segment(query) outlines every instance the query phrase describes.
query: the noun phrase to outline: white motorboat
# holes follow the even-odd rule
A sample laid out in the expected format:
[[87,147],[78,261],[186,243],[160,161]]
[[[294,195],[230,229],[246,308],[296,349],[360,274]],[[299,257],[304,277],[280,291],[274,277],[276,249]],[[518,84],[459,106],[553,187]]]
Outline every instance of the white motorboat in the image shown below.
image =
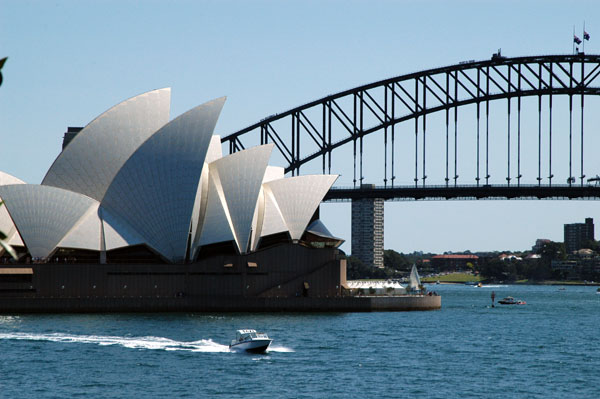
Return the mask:
[[513,297],[508,296],[510,297],[506,297],[498,301],[499,304],[508,305],[526,305],[526,302],[522,300],[513,298]]
[[251,352],[252,353],[262,353],[266,351],[272,341],[267,335],[268,334],[258,332],[252,329],[246,329],[236,331],[236,339],[231,341],[230,350]]

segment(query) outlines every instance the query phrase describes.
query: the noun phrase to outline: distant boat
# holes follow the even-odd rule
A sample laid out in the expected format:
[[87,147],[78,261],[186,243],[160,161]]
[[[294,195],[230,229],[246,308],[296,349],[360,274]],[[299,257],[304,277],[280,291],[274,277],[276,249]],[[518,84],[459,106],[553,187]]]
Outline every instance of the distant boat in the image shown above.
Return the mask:
[[508,305],[526,305],[526,302],[522,300],[516,299],[512,297],[508,296],[510,297],[506,297],[498,301],[499,304]]
[[415,264],[413,264],[410,275],[409,280],[409,284],[411,291],[415,292],[416,291],[420,291],[421,289],[421,281]]

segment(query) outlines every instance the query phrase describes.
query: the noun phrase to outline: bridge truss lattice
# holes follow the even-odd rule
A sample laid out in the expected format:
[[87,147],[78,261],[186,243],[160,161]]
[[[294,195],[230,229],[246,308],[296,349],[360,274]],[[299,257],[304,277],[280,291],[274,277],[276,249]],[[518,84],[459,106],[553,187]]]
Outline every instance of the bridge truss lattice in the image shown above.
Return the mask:
[[[259,138],[261,144],[272,142],[285,161],[285,172],[298,175],[303,165],[320,159],[322,173],[332,173],[332,154],[346,144],[351,145],[353,150],[353,186],[363,184],[364,138],[379,131],[383,137],[383,187],[396,187],[397,161],[395,147],[398,137],[397,124],[413,122],[414,126],[414,185],[425,187],[427,178],[428,116],[434,113],[445,112],[445,185],[458,185],[459,152],[460,142],[458,123],[459,108],[469,105],[476,106],[476,158],[475,185],[489,185],[490,174],[490,102],[505,99],[507,120],[505,139],[507,143],[506,185],[522,185],[522,158],[533,155],[523,153],[521,147],[522,133],[521,129],[522,99],[526,97],[537,97],[538,124],[537,157],[537,182],[540,186],[545,178],[551,187],[553,176],[553,146],[552,116],[553,98],[558,95],[567,96],[569,112],[568,185],[584,184],[584,145],[585,141],[584,118],[585,97],[600,95],[600,55],[573,54],[508,58],[497,55],[486,61],[469,61],[450,66],[408,74],[376,82],[332,95],[266,118],[259,122],[224,137],[222,141],[228,144],[230,153],[245,149],[248,142]],[[548,118],[542,131],[543,99]],[[574,108],[579,108],[577,121],[574,117]]]

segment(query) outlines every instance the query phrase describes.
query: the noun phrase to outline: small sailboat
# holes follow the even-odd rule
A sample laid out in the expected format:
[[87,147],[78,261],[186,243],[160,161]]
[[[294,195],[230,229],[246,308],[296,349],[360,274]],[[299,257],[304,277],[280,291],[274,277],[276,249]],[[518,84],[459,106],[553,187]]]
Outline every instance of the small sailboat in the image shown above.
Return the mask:
[[409,279],[409,283],[410,291],[414,292],[418,292],[421,291],[422,284],[421,283],[420,277],[418,273],[417,268],[415,264],[413,264],[410,275]]

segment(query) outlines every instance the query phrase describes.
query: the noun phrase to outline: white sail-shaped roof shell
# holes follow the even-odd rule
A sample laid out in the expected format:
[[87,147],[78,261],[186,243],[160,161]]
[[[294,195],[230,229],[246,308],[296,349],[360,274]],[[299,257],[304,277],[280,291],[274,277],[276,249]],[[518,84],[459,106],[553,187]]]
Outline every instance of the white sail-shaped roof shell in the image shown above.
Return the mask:
[[11,243],[21,240],[34,258],[48,258],[58,247],[101,251],[100,261],[107,259],[103,252],[143,243],[171,262],[181,262],[188,255],[195,256],[200,246],[223,242],[234,242],[240,254],[257,248],[260,237],[287,231],[294,240],[300,239],[315,211],[337,176],[303,176],[284,179],[284,168],[267,166],[274,144],[255,147],[223,157],[220,137],[212,134],[225,99],[216,99],[193,109],[168,123],[170,88],[145,93],[119,104],[95,119],[80,132],[56,159],[41,185],[27,185],[18,179],[0,172],[0,197],[7,205],[0,208],[0,228],[12,238]]
[[223,157],[221,139],[220,135],[212,135],[210,143],[207,152],[205,160],[206,163],[211,163]]
[[225,98],[221,98],[206,103],[187,112],[170,122],[155,133],[134,152],[116,175],[106,192],[101,204],[104,209],[125,222],[141,235],[148,245],[170,261],[175,262],[184,260],[197,190],[208,147]]
[[216,167],[213,162],[209,167],[207,190],[207,203],[199,236],[194,246],[195,251],[199,246],[208,245],[221,242],[235,241],[233,224],[231,220],[225,197]]
[[100,207],[97,201],[73,227],[57,245],[57,247],[64,248],[73,248],[100,251],[109,251],[113,249],[140,244],[144,244],[144,239],[133,229],[123,221],[112,215],[106,210]]
[[42,184],[62,188],[83,194],[100,201],[102,200],[108,187],[121,168],[130,157],[151,135],[168,122],[170,109],[170,87],[148,92],[129,99],[113,107],[95,119],[79,132],[56,159],[43,180]]
[[338,177],[337,175],[305,175],[276,180],[264,184],[268,189],[272,193],[292,239],[299,240],[309,223],[311,218],[325,195]]
[[274,180],[283,179],[285,172],[283,167],[267,166],[263,179],[258,204],[253,219],[252,242],[252,251],[256,250],[258,246],[260,237],[266,235],[274,233],[264,234],[262,230],[266,226],[268,231],[279,232],[288,231],[281,215],[274,205],[272,195],[264,187],[264,183]]
[[102,247],[101,244],[101,221],[98,215],[99,202],[95,202],[77,222],[57,245],[57,247],[82,249],[100,251]]
[[48,186],[24,184],[0,186],[0,195],[3,199],[12,219],[31,255],[37,258],[47,258],[53,252],[57,245],[78,222],[81,218],[85,216],[92,207],[97,206],[97,201],[86,196],[66,190]]
[[104,246],[103,250],[109,251],[114,249],[146,243],[145,242],[144,238],[138,234],[135,230],[124,221],[113,215],[101,206],[99,210],[102,221],[102,229]]
[[262,183],[266,183],[275,180],[283,179],[284,177],[285,171],[283,167],[272,166],[268,165],[266,169],[264,175]]
[[[11,245],[23,245],[22,241],[10,216],[6,207],[4,206],[0,206],[0,232],[4,233],[7,237],[6,241]],[[25,182],[11,175],[4,172],[0,171],[0,186],[6,185],[21,184],[25,184]],[[1,196],[0,201],[2,201]],[[0,252],[2,252],[1,247]]]
[[[217,160],[210,164],[210,173],[214,183],[220,185],[219,190],[222,191],[225,202],[222,206],[228,212],[227,216],[231,223],[236,244],[240,253],[246,253],[249,246],[253,219],[257,205],[262,182],[265,175],[265,171],[274,145],[269,144],[255,147],[235,153]],[[212,231],[217,231],[223,227],[215,225],[216,221],[206,219],[204,225],[201,242],[217,242],[210,236]],[[212,210],[207,207],[207,217]],[[211,188],[209,186],[209,199]]]
[[196,199],[194,205],[192,217],[191,236],[193,239],[191,248],[190,258],[194,258],[202,229],[202,224],[205,216],[208,197],[209,169],[208,164],[222,157],[222,151],[221,138],[217,135],[213,135],[208,148],[201,176],[196,195]]
[[264,217],[260,234],[261,237],[283,232],[288,230],[278,205],[272,192],[267,185],[263,186],[264,198]]
[[25,184],[25,182],[18,178],[14,176],[4,172],[0,171],[0,186],[5,185],[21,184]]

